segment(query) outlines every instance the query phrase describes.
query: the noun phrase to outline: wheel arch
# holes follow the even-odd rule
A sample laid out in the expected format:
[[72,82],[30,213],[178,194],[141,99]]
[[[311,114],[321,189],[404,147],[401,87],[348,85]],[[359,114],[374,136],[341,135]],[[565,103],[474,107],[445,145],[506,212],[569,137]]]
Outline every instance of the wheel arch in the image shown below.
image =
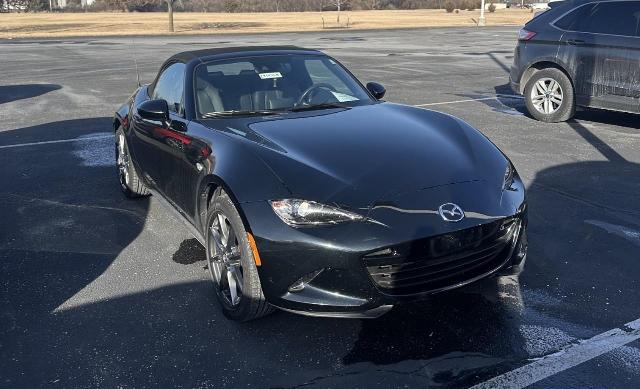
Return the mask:
[[216,174],[211,174],[202,180],[199,186],[196,204],[197,208],[196,212],[199,229],[204,233],[206,230],[206,222],[208,207],[217,191],[224,190],[227,194],[235,206],[247,231],[251,231],[248,221],[239,201],[226,181]]
[[113,120],[113,122],[112,124],[114,133],[116,132],[121,125],[122,123],[121,119],[116,115]]
[[525,89],[528,82],[535,73],[542,70],[550,68],[554,68],[562,71],[569,80],[575,91],[575,87],[573,78],[565,68],[565,67],[558,63],[550,60],[541,60],[530,65],[523,73],[520,84],[520,93],[524,94]]

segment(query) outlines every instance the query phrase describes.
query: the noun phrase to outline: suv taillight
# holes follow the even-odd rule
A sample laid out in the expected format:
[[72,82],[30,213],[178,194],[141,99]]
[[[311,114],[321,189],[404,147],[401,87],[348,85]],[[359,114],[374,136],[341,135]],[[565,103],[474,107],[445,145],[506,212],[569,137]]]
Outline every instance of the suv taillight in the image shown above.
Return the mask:
[[527,41],[533,38],[536,34],[536,32],[530,31],[523,28],[524,29],[520,29],[518,35],[518,40],[523,41]]

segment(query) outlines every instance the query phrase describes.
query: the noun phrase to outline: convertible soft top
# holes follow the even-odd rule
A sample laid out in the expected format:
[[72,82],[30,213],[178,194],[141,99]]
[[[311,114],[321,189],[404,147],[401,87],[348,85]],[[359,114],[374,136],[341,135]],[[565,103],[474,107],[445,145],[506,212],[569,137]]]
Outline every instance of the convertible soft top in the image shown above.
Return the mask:
[[255,46],[233,47],[226,47],[212,48],[181,52],[171,56],[170,61],[175,60],[183,62],[189,62],[193,60],[198,60],[202,61],[212,59],[216,57],[226,57],[226,58],[238,56],[239,57],[248,55],[263,54],[287,54],[302,53],[307,54],[324,55],[320,51],[289,45],[284,46]]

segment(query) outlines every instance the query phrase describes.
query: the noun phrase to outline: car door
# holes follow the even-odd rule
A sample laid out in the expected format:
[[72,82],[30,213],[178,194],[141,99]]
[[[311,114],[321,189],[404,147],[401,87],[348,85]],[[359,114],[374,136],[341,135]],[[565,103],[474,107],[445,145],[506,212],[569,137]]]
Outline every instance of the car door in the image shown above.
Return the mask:
[[573,78],[578,104],[588,106],[634,112],[638,110],[638,100],[640,96],[640,52],[638,33],[640,25],[640,1],[609,1],[585,4],[554,22],[555,26],[565,31],[561,39],[561,47],[558,54],[560,60],[569,68]]
[[133,142],[136,158],[146,179],[159,192],[182,211],[187,211],[188,204],[185,198],[192,197],[186,195],[190,185],[191,171],[197,167],[190,160],[190,154],[194,145],[194,140],[188,133],[189,122],[184,118],[184,104],[185,64],[178,62],[165,65],[154,84],[149,89],[149,99],[154,100],[158,99],[165,100],[168,106],[170,119],[168,123],[159,123],[145,120],[137,115],[133,115]]

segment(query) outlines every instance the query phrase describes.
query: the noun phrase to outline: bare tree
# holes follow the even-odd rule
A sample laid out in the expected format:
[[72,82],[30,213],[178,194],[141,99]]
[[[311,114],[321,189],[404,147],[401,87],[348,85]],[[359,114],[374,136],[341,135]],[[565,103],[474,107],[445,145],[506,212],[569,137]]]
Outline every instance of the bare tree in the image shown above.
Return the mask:
[[343,0],[331,0],[331,4],[332,4],[336,7],[337,11],[337,21],[339,24],[340,20],[340,12],[342,8],[342,6]]
[[174,32],[174,27],[173,10],[173,6],[176,0],[165,0],[167,4],[168,9],[169,23],[169,28],[170,32]]

